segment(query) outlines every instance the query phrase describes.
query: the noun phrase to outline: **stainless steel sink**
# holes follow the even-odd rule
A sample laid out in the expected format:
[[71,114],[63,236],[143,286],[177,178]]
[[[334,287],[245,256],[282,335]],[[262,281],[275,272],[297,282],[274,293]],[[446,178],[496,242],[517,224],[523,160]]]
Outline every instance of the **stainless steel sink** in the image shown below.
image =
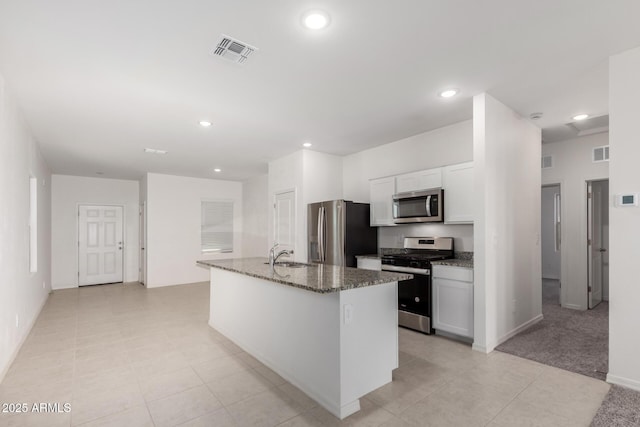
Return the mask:
[[[278,262],[273,265],[279,267],[300,268],[304,267],[308,267],[312,266],[312,264],[308,264],[296,262]],[[269,264],[268,262],[264,264]]]

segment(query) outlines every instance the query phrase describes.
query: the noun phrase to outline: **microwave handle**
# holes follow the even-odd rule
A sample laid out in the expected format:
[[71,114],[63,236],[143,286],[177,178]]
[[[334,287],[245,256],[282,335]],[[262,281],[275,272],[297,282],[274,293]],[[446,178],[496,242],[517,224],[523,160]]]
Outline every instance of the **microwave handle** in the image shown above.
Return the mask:
[[426,209],[427,217],[431,217],[432,216],[431,211],[431,200],[432,196],[430,194],[426,199]]

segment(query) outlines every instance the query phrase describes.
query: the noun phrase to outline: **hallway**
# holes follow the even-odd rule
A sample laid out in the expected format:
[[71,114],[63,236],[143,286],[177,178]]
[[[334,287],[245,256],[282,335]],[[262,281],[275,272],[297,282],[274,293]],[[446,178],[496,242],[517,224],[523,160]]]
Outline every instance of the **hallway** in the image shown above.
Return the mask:
[[558,280],[543,279],[543,291],[542,304],[543,320],[497,347],[498,350],[542,363],[548,365],[596,378],[604,381],[608,370],[608,314],[609,310],[608,303],[604,301],[592,310],[582,311],[563,308],[559,306],[559,284]]

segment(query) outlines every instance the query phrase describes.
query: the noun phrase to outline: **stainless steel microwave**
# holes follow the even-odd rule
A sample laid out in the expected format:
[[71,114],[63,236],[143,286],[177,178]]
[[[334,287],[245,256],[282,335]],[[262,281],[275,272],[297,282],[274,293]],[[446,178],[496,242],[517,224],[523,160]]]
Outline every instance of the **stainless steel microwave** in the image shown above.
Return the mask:
[[431,222],[443,222],[443,205],[444,191],[440,188],[435,188],[422,191],[398,193],[393,196],[393,216],[395,224]]

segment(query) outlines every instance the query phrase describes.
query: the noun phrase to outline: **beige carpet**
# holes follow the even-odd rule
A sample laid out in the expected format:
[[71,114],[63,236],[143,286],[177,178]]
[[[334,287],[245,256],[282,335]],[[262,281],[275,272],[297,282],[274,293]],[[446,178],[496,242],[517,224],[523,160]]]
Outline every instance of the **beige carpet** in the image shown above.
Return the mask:
[[640,392],[635,391],[619,386],[613,385],[604,400],[591,424],[592,427],[625,427],[640,426]]
[[561,308],[558,302],[558,282],[544,280],[543,285],[543,303],[542,308],[544,319],[540,322],[497,347],[497,350],[538,362],[599,379],[604,380],[608,369],[608,302],[602,302],[592,310],[583,311]]

